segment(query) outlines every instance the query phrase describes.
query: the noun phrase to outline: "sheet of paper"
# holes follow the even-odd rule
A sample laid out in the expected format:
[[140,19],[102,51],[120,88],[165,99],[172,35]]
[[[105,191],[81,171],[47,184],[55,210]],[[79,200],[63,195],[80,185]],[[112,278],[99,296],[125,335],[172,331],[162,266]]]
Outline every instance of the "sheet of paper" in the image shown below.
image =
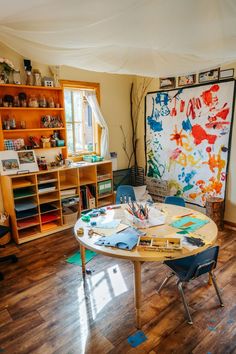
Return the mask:
[[110,236],[115,233],[117,233],[123,230],[124,230],[130,226],[125,224],[120,224],[114,229],[98,228],[93,228],[95,232],[97,232],[99,235],[104,236]]

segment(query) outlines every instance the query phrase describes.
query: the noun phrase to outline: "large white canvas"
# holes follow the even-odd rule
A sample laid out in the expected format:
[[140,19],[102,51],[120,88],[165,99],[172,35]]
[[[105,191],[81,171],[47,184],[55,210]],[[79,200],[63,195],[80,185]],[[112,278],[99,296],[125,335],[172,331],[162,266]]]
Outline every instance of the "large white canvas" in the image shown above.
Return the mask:
[[176,194],[184,197],[186,201],[197,205],[204,206],[208,196],[224,198],[229,150],[230,135],[232,123],[235,81],[231,80],[226,82],[213,83],[205,85],[182,88],[163,92],[163,91],[148,93],[146,97],[146,143],[147,175],[158,179],[167,180],[172,194]]

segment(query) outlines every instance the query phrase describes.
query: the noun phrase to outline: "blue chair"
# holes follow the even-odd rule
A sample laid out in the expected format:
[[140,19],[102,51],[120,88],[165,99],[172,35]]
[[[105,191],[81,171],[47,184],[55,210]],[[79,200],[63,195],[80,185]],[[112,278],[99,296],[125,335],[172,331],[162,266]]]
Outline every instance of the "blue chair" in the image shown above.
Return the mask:
[[183,198],[182,197],[172,196],[169,196],[165,197],[165,204],[172,204],[180,206],[185,207],[185,202]]
[[172,271],[164,280],[157,292],[160,293],[161,290],[166,284],[172,276],[176,275],[178,279],[177,286],[181,296],[189,324],[193,324],[183,289],[183,283],[188,282],[208,272],[210,277],[211,278],[217,295],[220,303],[220,306],[224,306],[216,280],[213,270],[216,267],[219,249],[219,246],[214,246],[216,247],[209,248],[198,254],[179,259],[173,260],[164,261],[164,264],[168,266]]
[[116,197],[116,204],[119,204],[126,203],[131,200],[132,201],[136,201],[135,195],[134,191],[133,186],[129,185],[121,185],[117,188]]

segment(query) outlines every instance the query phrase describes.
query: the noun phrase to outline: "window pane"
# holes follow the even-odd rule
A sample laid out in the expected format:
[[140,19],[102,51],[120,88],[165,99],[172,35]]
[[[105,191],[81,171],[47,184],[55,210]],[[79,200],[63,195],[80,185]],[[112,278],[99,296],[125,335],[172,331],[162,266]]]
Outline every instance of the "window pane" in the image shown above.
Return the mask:
[[72,122],[72,94],[71,96],[72,92],[70,90],[66,89],[64,91],[65,108],[66,121],[68,122]]
[[74,121],[77,122],[82,122],[83,108],[83,96],[81,91],[75,90],[74,92],[73,90],[73,95],[74,113]]
[[80,151],[84,150],[83,141],[83,127],[81,123],[76,123],[74,124],[75,134],[75,149],[76,151]]
[[73,125],[69,123],[66,124],[67,140],[68,152],[71,153],[75,152],[74,149],[73,132]]
[[89,151],[93,151],[94,142],[93,135],[93,125],[92,112],[90,107],[87,103],[86,105],[85,112],[85,116],[84,118],[85,122],[84,126],[85,126],[84,138],[85,142],[85,149]]

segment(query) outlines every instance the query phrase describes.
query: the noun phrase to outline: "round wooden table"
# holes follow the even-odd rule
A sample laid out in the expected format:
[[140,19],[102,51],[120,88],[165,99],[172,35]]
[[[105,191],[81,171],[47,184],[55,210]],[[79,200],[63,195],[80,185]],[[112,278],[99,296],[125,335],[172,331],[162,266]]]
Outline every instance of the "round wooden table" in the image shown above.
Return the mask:
[[[136,313],[136,325],[139,330],[141,326],[141,263],[149,261],[163,261],[171,259],[183,258],[183,257],[198,253],[215,244],[217,237],[218,230],[216,225],[212,220],[202,213],[186,208],[174,205],[157,203],[154,206],[166,214],[165,224],[145,229],[147,236],[157,235],[163,237],[170,235],[180,230],[170,226],[172,222],[188,214],[210,221],[196,231],[197,237],[201,237],[205,241],[205,246],[190,250],[184,247],[180,250],[167,252],[152,251],[144,251],[138,250],[136,246],[132,251],[109,247],[96,245],[95,243],[102,235],[93,234],[92,236],[88,235],[88,230],[92,228],[89,223],[82,221],[81,218],[76,222],[74,229],[75,236],[80,245],[80,249],[82,262],[82,271],[85,275],[85,249],[89,249],[95,252],[108,256],[132,261],[134,266],[134,293]],[[121,219],[121,223],[130,224],[130,222],[126,219],[124,211],[126,205],[121,205],[118,209],[116,204],[113,209],[108,209],[105,216],[108,220],[117,219]],[[84,230],[84,235],[78,235],[77,230],[82,227]],[[92,218],[91,221],[96,221],[96,218]]]

